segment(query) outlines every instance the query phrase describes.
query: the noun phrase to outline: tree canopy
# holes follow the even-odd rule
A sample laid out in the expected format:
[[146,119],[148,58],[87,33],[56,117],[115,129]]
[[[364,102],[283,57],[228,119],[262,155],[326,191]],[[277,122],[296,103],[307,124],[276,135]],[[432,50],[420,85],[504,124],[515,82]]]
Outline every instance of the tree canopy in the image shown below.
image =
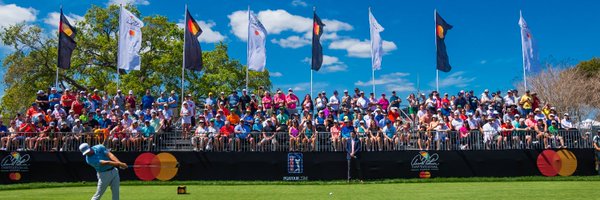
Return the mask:
[[[28,24],[18,24],[4,28],[0,35],[3,44],[15,50],[4,58],[2,65],[6,70],[4,77],[6,88],[0,107],[2,114],[12,114],[23,110],[33,102],[37,90],[46,90],[55,85],[58,41],[55,33],[48,34],[39,26]],[[75,27],[78,32],[75,39],[77,46],[73,52],[71,69],[59,71],[59,89],[72,88],[79,90],[87,90],[98,89],[114,95],[117,87],[117,53],[119,6],[112,5],[107,8],[92,6],[85,14],[83,20],[76,23]],[[120,81],[119,90],[133,90],[136,95],[142,95],[146,89],[151,89],[154,94],[163,91],[175,90],[179,94],[181,89],[183,30],[165,16],[156,15],[143,17],[145,25],[142,29],[143,37],[141,55],[141,70],[125,72],[123,69],[119,71]],[[245,87],[246,67],[237,60],[229,57],[227,52],[228,46],[222,42],[215,44],[214,50],[203,52],[204,68],[200,71],[185,71],[185,92],[190,93],[197,98],[203,97],[210,92],[227,92]],[[270,88],[269,71],[263,72],[249,71],[249,89],[256,89],[260,86]],[[140,10],[129,4],[126,8],[140,17]]]

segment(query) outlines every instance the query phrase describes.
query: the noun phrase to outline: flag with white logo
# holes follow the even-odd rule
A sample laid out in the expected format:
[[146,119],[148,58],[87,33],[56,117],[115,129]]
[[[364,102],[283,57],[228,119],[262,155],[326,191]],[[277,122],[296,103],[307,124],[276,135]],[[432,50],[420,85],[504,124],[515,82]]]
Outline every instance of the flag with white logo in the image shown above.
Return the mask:
[[247,50],[248,53],[247,58],[248,63],[248,68],[255,71],[264,71],[266,63],[266,49],[265,47],[267,32],[262,23],[258,19],[256,15],[249,11],[248,39]]
[[119,69],[130,70],[140,70],[141,62],[141,58],[139,52],[141,48],[142,38],[142,34],[141,29],[145,24],[133,14],[129,11],[121,7],[120,12],[119,24],[118,59],[118,63],[117,65]]
[[535,51],[533,39],[531,32],[526,22],[521,13],[520,12],[519,26],[520,24],[521,32],[522,49],[523,59],[523,64],[524,70],[531,73],[535,73],[539,71],[538,58],[537,52]]
[[384,31],[384,28],[380,25],[372,14],[370,8],[369,11],[369,20],[370,26],[371,44],[371,48],[372,66],[373,70],[380,70],[381,68],[382,57],[383,53],[382,40],[380,34],[380,32]]

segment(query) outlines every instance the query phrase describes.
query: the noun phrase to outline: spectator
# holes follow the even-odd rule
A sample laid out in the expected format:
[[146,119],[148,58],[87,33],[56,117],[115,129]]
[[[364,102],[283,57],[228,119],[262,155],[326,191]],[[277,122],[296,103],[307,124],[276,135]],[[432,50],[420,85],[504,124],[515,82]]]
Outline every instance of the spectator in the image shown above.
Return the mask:
[[251,101],[251,97],[248,94],[246,89],[243,89],[242,92],[242,96],[239,98],[241,110],[247,110],[249,105]]
[[390,151],[393,150],[398,142],[398,138],[396,134],[397,130],[396,127],[392,126],[392,122],[386,119],[382,119],[385,120],[385,125],[382,130],[384,136],[384,140],[383,142],[385,146],[386,150]]
[[205,126],[204,120],[199,120],[199,124],[195,131],[195,134],[191,137],[191,141],[193,148],[194,151],[204,151],[208,142],[208,130]]
[[262,132],[262,138],[258,145],[260,149],[264,149],[263,146],[270,142],[272,146],[271,151],[276,151],[276,148],[278,144],[276,136],[276,129],[271,119],[266,119],[266,124],[263,128],[261,132]]
[[297,121],[293,121],[291,124],[291,125],[288,130],[289,138],[289,151],[298,151],[299,147],[300,137],[300,133],[298,127],[298,123]]
[[35,101],[42,110],[46,110],[50,109],[49,100],[49,98],[43,90],[39,90],[36,94],[37,94],[36,99]]
[[566,130],[576,130],[576,129],[573,124],[568,113],[564,113],[564,116],[562,120],[561,121],[561,127]]
[[490,144],[494,141],[496,141],[496,146],[499,148],[502,141],[502,137],[499,133],[500,129],[497,125],[495,121],[495,119],[492,118],[488,119],[488,123],[485,124],[482,129],[484,136],[484,144],[486,145],[486,149],[490,149],[491,145]]
[[[182,117],[182,138],[184,139],[188,139],[189,133],[191,126],[192,112],[193,114],[192,107],[191,109],[187,101],[184,101],[182,105],[181,110],[180,116]],[[239,121],[239,116],[238,119]]]
[[170,95],[167,100],[167,102],[168,108],[166,108],[167,112],[168,113],[166,113],[169,119],[169,123],[171,123],[173,117],[177,117],[175,115],[177,110],[178,104],[178,98],[176,95],[174,90],[173,89],[170,93]]
[[153,144],[154,138],[156,132],[154,127],[151,125],[151,121],[149,120],[145,120],[144,123],[144,127],[141,128],[142,135],[141,136],[142,141],[140,142],[147,144],[148,148],[147,147],[147,151],[150,151]]
[[154,97],[151,94],[150,90],[148,89],[147,89],[144,96],[142,98],[142,110],[151,109],[153,104],[155,101]]
[[205,105],[207,109],[210,108],[212,109],[208,110],[214,115],[216,115],[217,102],[215,98],[214,97],[212,92],[210,92],[209,91],[208,96],[205,100]]
[[54,106],[56,105],[60,105],[61,97],[61,96],[58,92],[57,94],[57,89],[54,87],[51,88],[51,92],[48,96],[49,107],[52,108],[56,107]]
[[341,148],[341,136],[340,131],[341,133],[341,128],[339,125],[337,120],[333,120],[332,127],[329,129],[331,136],[330,138],[332,145],[334,151],[339,151]]
[[125,96],[123,95],[121,90],[117,90],[117,94],[113,97],[113,105],[116,106],[114,107],[119,106],[119,109],[120,107],[122,112],[125,108]]
[[236,109],[235,108],[231,108],[230,111],[229,115],[227,117],[227,121],[231,122],[229,123],[233,125],[238,125],[240,122],[240,116],[236,113]]
[[262,104],[264,111],[265,109],[266,114],[270,116],[273,112],[272,107],[273,109],[273,99],[268,91],[265,91],[264,93],[264,97],[262,99]]
[[290,115],[296,114],[298,113],[297,108],[299,101],[298,97],[294,94],[291,88],[288,89],[288,94],[285,99],[287,111]]
[[[565,144],[564,143],[564,139],[560,133],[559,130],[557,121],[553,120],[552,120],[550,124],[551,124],[548,128],[548,138],[553,140],[558,139],[560,143],[560,146],[557,148],[566,148]],[[547,148],[549,148],[552,146],[550,145],[548,146],[551,146]]]
[[347,109],[351,109],[353,104],[352,103],[352,97],[348,95],[348,90],[344,90],[344,96],[342,98],[340,104],[341,102],[341,108],[339,109],[345,108]]
[[218,146],[222,149],[219,150],[223,151],[226,150],[225,146],[226,144],[225,143],[227,140],[228,144],[231,144],[232,138],[233,133],[234,135],[234,128],[229,121],[225,121],[224,125],[220,128],[219,133],[217,136],[219,144]]

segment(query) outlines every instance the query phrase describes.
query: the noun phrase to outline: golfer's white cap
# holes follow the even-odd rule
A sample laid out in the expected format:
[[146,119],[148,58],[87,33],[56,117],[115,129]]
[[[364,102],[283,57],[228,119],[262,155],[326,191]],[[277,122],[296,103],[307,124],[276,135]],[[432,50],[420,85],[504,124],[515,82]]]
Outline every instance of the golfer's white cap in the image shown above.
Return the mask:
[[82,155],[85,155],[91,150],[88,144],[89,143],[82,143],[79,147],[79,149],[82,153]]

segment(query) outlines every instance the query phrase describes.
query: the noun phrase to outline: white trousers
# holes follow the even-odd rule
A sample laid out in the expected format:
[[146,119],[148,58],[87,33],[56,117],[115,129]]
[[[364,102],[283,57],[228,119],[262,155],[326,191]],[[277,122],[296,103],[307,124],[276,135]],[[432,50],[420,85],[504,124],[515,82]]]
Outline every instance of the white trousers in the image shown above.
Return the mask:
[[109,185],[111,187],[112,195],[112,199],[115,200],[119,200],[119,192],[120,180],[119,173],[117,168],[112,169],[112,170],[104,172],[97,172],[98,183],[97,186],[97,190],[93,197],[90,199],[95,200],[100,200]]

